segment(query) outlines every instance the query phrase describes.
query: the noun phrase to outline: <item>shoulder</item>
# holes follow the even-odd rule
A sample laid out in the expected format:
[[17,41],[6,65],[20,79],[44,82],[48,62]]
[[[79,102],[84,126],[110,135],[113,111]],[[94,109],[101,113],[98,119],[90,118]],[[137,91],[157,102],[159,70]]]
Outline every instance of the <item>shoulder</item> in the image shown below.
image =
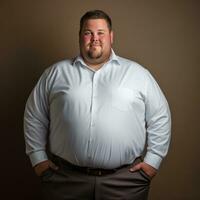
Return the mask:
[[145,85],[151,84],[156,82],[156,80],[148,68],[145,67],[139,63],[133,60],[118,56],[118,60],[119,62],[121,67],[119,67],[128,73],[130,78],[134,80],[144,84]]
[[56,80],[62,79],[65,75],[69,73],[70,69],[73,68],[72,62],[74,61],[69,59],[68,59],[64,59],[66,60],[59,61],[44,69],[43,73],[42,74],[39,79],[39,83],[44,83],[51,84],[55,83]]
[[65,71],[66,72],[72,68],[73,66],[72,67],[73,60],[71,59],[64,59],[66,60],[62,60],[55,63],[45,69],[43,74],[45,75],[43,76],[50,77],[61,74]]
[[142,65],[135,61],[130,59],[118,56],[117,55],[118,59],[118,60],[121,66],[126,68],[131,71],[135,73],[140,74],[145,76],[149,74],[150,73],[148,69]]
[[69,59],[64,59],[66,60],[59,61],[51,65],[50,67],[46,68],[45,72],[47,73],[51,73],[52,72],[61,70],[70,68],[71,66],[72,68],[72,64],[73,60]]

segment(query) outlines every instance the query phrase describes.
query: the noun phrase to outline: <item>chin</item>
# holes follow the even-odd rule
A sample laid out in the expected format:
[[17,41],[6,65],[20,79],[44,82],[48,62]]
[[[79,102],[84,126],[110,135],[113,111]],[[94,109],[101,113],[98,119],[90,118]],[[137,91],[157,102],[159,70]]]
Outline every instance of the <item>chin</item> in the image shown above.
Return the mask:
[[101,57],[102,55],[102,53],[101,52],[97,53],[93,53],[89,52],[88,55],[89,57],[93,59],[97,59]]

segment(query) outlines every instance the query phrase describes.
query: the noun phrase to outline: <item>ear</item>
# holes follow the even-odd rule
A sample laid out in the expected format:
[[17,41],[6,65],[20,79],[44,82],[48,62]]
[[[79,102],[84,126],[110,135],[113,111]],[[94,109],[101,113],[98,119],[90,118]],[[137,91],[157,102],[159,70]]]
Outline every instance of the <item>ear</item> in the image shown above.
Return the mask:
[[114,34],[113,36],[113,31],[111,31],[110,34],[111,44],[113,44],[113,40]]

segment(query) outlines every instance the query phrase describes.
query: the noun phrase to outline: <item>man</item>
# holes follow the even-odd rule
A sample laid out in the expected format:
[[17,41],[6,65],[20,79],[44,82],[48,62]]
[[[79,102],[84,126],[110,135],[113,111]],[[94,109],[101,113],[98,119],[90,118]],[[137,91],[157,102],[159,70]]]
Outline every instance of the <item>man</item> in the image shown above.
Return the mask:
[[[69,199],[92,200],[127,199],[140,200],[147,199],[151,179],[155,176],[162,160],[167,155],[170,139],[170,113],[166,99],[155,80],[145,68],[134,62],[116,55],[112,49],[113,35],[111,19],[107,14],[100,10],[88,11],[81,19],[79,36],[80,54],[75,59],[62,61],[46,69],[30,95],[26,105],[24,120],[24,124],[26,147],[26,152],[29,156],[33,167],[37,175],[41,177],[45,199],[60,200]],[[145,151],[144,160],[142,157]],[[147,146],[146,151],[143,150]]]

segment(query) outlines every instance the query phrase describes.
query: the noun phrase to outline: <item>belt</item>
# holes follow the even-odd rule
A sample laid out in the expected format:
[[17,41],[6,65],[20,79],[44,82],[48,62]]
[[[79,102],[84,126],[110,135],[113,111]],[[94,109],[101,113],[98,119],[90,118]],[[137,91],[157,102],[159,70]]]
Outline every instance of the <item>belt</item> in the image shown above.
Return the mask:
[[62,166],[64,168],[66,168],[72,170],[78,171],[88,175],[99,176],[101,176],[115,173],[117,171],[120,169],[121,169],[125,167],[130,166],[130,164],[124,165],[118,168],[112,169],[105,169],[97,168],[83,167],[75,165],[59,157],[54,155],[52,160],[56,163],[55,164]]

